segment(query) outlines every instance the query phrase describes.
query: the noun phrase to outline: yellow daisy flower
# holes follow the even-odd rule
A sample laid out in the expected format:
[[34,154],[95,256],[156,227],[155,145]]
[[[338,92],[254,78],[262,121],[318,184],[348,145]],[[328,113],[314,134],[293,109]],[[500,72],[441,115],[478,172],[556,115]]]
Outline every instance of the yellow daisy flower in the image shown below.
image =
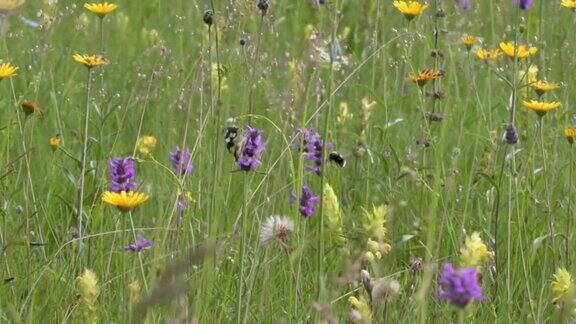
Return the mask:
[[558,102],[543,102],[535,100],[526,101],[522,100],[522,103],[525,107],[534,111],[540,116],[544,116],[547,112],[557,108],[561,106],[562,105]]
[[393,6],[409,20],[411,20],[422,13],[428,6],[417,1],[394,1]]
[[475,45],[477,41],[477,38],[474,36],[469,35],[465,35],[460,38],[460,42],[464,45],[469,52],[474,44]]
[[542,81],[543,80],[539,80],[531,84],[532,89],[540,96],[549,91],[554,90],[560,88],[560,84],[558,83]]
[[107,64],[107,62],[102,56],[98,55],[97,55],[96,55],[74,54],[73,57],[75,61],[82,64],[88,68],[91,69],[91,68]]
[[512,58],[524,59],[533,56],[537,53],[538,49],[535,47],[524,44],[520,44],[517,46],[512,42],[500,42],[500,49],[508,56]]
[[406,80],[417,84],[421,86],[425,85],[428,81],[442,77],[444,75],[444,71],[439,70],[426,69],[418,73],[413,73],[409,74]]
[[576,0],[562,0],[561,5],[562,6],[570,9],[574,11],[576,11]]
[[568,292],[572,287],[572,281],[570,273],[565,269],[559,268],[553,276],[553,280],[551,284],[552,293],[553,297],[552,302],[555,303],[566,296]]
[[4,79],[5,78],[12,77],[17,75],[17,73],[16,73],[19,68],[10,64],[11,63],[1,63],[0,66],[0,80]]
[[60,135],[61,134],[56,134],[56,135],[51,137],[49,140],[49,142],[53,149],[56,149],[61,146],[62,139]]
[[118,7],[116,4],[112,3],[105,2],[103,3],[86,3],[84,4],[84,8],[97,15],[101,18],[105,17],[108,14],[113,11],[117,9]]
[[564,134],[569,143],[573,144],[576,138],[576,128],[572,127],[568,127],[564,129]]
[[147,201],[149,197],[147,194],[133,191],[128,191],[130,192],[123,191],[119,193],[107,191],[102,194],[102,201],[117,207],[120,211],[125,212],[129,211],[143,203]]
[[499,49],[489,49],[479,48],[481,49],[476,50],[474,54],[475,54],[477,58],[481,60],[486,62],[495,60],[503,54],[503,52]]

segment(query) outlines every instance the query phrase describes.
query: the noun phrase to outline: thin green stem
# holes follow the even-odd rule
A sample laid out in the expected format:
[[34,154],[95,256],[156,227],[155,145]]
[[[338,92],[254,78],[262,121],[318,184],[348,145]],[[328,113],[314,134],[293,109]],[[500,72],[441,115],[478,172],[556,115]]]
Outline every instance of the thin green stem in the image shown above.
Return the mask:
[[81,155],[81,169],[79,177],[78,188],[77,213],[78,231],[78,235],[81,239],[83,235],[83,206],[85,190],[84,191],[85,184],[85,180],[86,164],[88,148],[89,134],[90,112],[90,101],[91,89],[92,69],[89,67],[87,77],[87,84],[86,101],[84,118],[84,122],[83,143]]

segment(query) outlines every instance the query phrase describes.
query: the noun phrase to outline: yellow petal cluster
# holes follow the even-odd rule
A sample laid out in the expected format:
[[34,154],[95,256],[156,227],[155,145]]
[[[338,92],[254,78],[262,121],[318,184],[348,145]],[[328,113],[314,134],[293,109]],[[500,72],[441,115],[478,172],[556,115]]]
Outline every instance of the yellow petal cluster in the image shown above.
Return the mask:
[[543,81],[541,80],[537,80],[537,81],[530,84],[530,85],[535,92],[540,96],[547,92],[560,88],[560,84],[559,83]]
[[409,20],[411,20],[422,13],[428,6],[417,1],[394,1],[393,6]]
[[148,136],[143,136],[139,138],[138,138],[136,146],[139,153],[143,155],[147,155],[155,148],[157,143],[157,139],[153,136],[150,136],[146,135]]
[[98,55],[75,54],[74,54],[73,59],[77,62],[82,64],[86,67],[90,69],[99,66],[108,64],[107,63],[107,62],[102,56]]
[[461,248],[460,261],[461,266],[466,267],[475,267],[480,266],[482,262],[486,262],[490,260],[494,254],[490,251],[488,249],[486,245],[482,240],[478,232],[473,232],[470,236],[466,237],[464,246]]
[[123,191],[119,193],[107,191],[102,194],[102,201],[103,201],[118,208],[120,211],[125,212],[129,211],[143,203],[147,201],[149,197],[147,194],[134,191],[128,191],[130,192]]
[[474,52],[477,58],[485,62],[494,61],[504,53],[500,50],[498,49],[490,49],[480,48]]
[[520,44],[516,46],[513,42],[500,42],[500,48],[508,57],[520,59],[525,59],[533,56],[537,53],[538,49],[535,47],[524,44]]
[[548,112],[557,108],[561,106],[562,105],[558,102],[545,102],[534,100],[527,101],[523,100],[522,102],[523,106],[536,112],[539,116],[543,116]]
[[100,288],[98,284],[98,279],[96,275],[93,271],[89,269],[85,269],[83,273],[76,278],[76,283],[81,297],[82,305],[85,309],[84,315],[86,316],[87,322],[96,322],[94,317],[97,306],[97,299],[100,293]]
[[563,7],[570,9],[574,11],[576,11],[576,0],[562,0],[561,5]]
[[105,16],[118,8],[117,4],[105,2],[103,3],[88,3],[84,4],[84,8],[85,8],[89,11],[97,15],[101,18],[105,17]]
[[573,289],[573,284],[570,273],[566,269],[562,268],[558,268],[556,272],[553,277],[553,280],[551,284],[551,288],[553,297],[552,302],[555,303],[563,299],[568,295],[569,291]]
[[406,80],[417,84],[421,86],[425,85],[428,81],[436,79],[442,77],[444,74],[444,72],[440,70],[426,69],[418,73],[410,73],[406,79]]
[[10,77],[16,76],[18,74],[16,73],[19,68],[9,63],[1,63],[0,66],[0,80]]

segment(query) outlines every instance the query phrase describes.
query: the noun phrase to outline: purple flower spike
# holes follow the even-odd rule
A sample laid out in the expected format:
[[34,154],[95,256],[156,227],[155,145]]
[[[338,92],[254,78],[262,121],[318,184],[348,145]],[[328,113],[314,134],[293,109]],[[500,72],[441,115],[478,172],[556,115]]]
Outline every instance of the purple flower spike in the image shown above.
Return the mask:
[[532,0],[512,0],[512,4],[520,7],[520,9],[525,10],[527,10],[532,6],[534,1]]
[[505,137],[505,139],[506,143],[512,145],[517,143],[519,139],[517,130],[513,123],[509,123],[506,128]]
[[470,0],[455,0],[457,5],[462,9],[466,10],[470,8]]
[[315,205],[319,204],[321,200],[319,196],[315,196],[312,191],[308,186],[304,185],[302,188],[302,193],[300,199],[300,205],[299,210],[302,216],[307,217],[312,216],[315,212]]
[[135,181],[136,174],[136,170],[134,164],[134,160],[130,157],[122,157],[118,158],[113,158],[108,161],[108,168],[110,176],[110,183],[107,189],[112,192],[130,191],[135,189],[137,187],[137,183]]
[[315,129],[310,128],[305,130],[303,134],[303,146],[304,144],[303,152],[305,159],[313,163],[305,168],[307,171],[315,173],[319,175],[321,174],[321,169],[323,161],[322,157],[323,153],[324,143],[319,133],[314,130]]
[[261,162],[261,157],[265,149],[265,144],[262,140],[263,130],[257,129],[247,126],[246,129],[246,140],[245,144],[241,150],[240,154],[237,159],[236,164],[241,170],[248,171],[255,170],[260,166]]
[[177,174],[182,175],[190,174],[193,172],[194,168],[192,164],[190,151],[187,148],[183,151],[177,146],[175,150],[169,153],[169,158],[173,169]]
[[138,234],[136,242],[130,243],[124,247],[124,250],[128,252],[139,252],[146,249],[150,249],[154,244],[152,240],[147,240],[142,234]]
[[472,267],[455,270],[451,263],[445,263],[443,266],[442,272],[439,279],[440,288],[438,292],[438,298],[449,300],[452,304],[461,308],[465,308],[473,299],[482,300],[484,296],[480,285],[478,279],[476,268]]

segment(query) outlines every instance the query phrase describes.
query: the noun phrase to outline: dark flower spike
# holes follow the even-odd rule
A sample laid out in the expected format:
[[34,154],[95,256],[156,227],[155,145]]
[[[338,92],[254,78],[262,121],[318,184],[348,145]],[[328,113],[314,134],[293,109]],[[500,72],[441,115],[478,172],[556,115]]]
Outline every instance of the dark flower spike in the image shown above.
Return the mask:
[[177,146],[175,150],[169,153],[169,157],[173,170],[179,175],[184,175],[193,173],[194,168],[191,161],[191,153],[187,148],[183,151]]
[[141,234],[139,234],[135,242],[130,243],[123,248],[125,251],[130,252],[139,252],[146,249],[150,249],[154,244],[154,242],[150,240],[148,240]]
[[130,157],[111,158],[108,163],[108,168],[110,176],[110,183],[108,187],[108,191],[118,193],[124,191],[128,192],[137,188],[137,184],[135,180],[136,176],[136,170],[134,164],[134,160]]
[[443,266],[442,272],[438,281],[440,288],[438,292],[438,298],[447,300],[457,307],[464,308],[473,300],[483,300],[484,296],[480,285],[478,281],[478,276],[476,268],[472,267],[455,270],[451,263],[445,263]]

